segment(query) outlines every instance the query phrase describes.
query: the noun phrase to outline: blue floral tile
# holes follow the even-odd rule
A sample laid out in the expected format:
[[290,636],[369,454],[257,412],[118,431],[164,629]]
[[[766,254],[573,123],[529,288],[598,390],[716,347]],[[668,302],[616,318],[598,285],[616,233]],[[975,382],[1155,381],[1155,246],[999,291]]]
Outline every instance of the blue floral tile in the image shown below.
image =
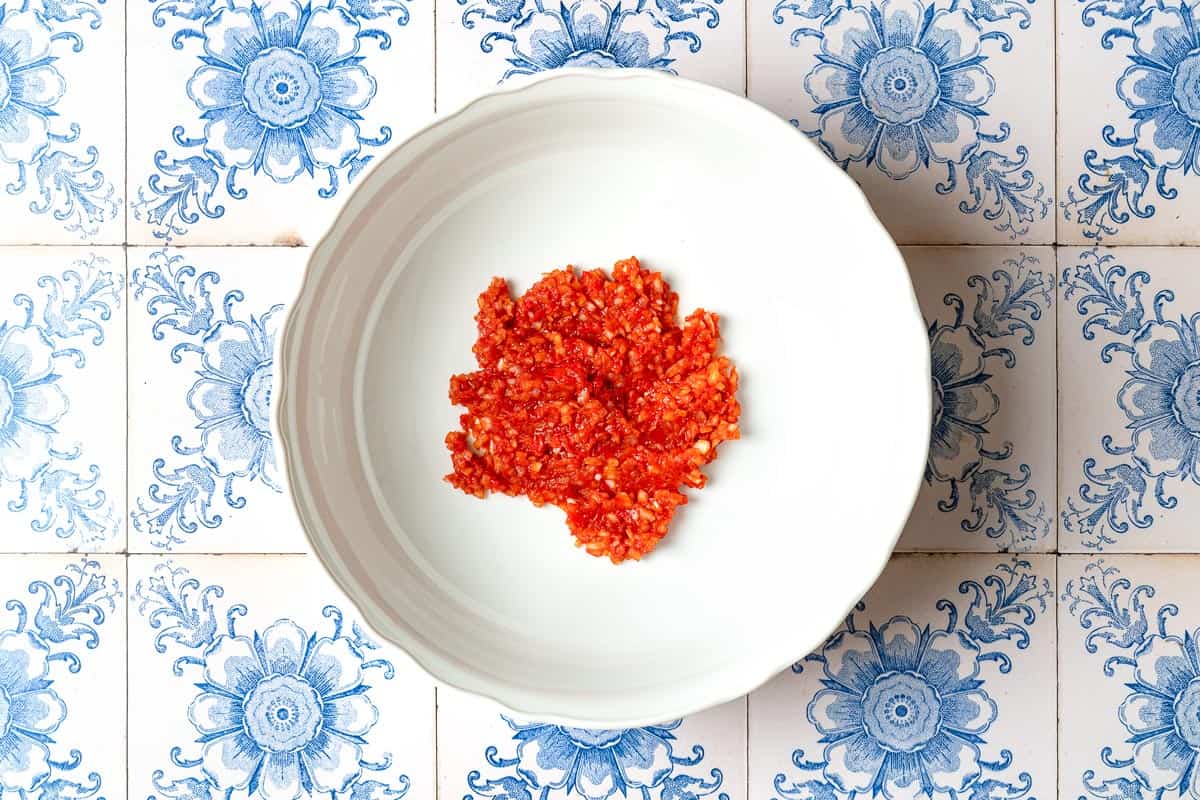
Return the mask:
[[1194,4],[1175,2],[1134,2],[1130,0],[1075,0],[1058,4],[1059,66],[1058,162],[1061,185],[1059,199],[1059,239],[1062,243],[1149,244],[1186,244],[1200,241],[1195,215],[1200,206],[1200,187],[1195,179],[1200,138],[1200,40],[1197,36]]
[[0,247],[0,430],[0,552],[118,551],[124,548],[125,422],[125,343],[124,252],[117,248],[49,247]]
[[903,249],[930,335],[935,408],[924,484],[898,547],[902,550],[966,551],[1049,551],[1056,546],[1056,420],[1055,325],[1056,267],[1052,248],[982,247],[911,247]]
[[1066,248],[1059,250],[1060,454],[1060,548],[1065,552],[1108,551],[1197,551],[1196,521],[1200,508],[1200,386],[1198,324],[1200,317],[1200,276],[1195,269],[1196,252],[1186,248],[1105,248],[1085,250]]
[[0,596],[3,600],[0,625],[0,789],[7,798],[81,800],[126,797],[125,562],[121,556],[72,557],[61,555],[0,556]]
[[1200,562],[1195,556],[1144,556],[1121,554],[1112,556],[1064,556],[1059,560],[1062,674],[1071,676],[1059,686],[1061,736],[1065,746],[1060,749],[1061,779],[1060,797],[1144,800],[1157,797],[1200,797],[1200,713],[1200,658],[1197,653],[1197,627],[1200,622],[1200,600],[1195,579]]
[[129,797],[162,800],[212,800],[216,798],[278,800],[320,796],[334,800],[373,800],[434,797],[434,687],[428,678],[399,652],[375,639],[315,561],[305,556],[131,556],[129,560],[129,682],[139,690],[130,694]]
[[124,94],[125,4],[114,0],[20,0],[0,6],[0,186],[0,244],[121,244],[124,240],[123,180],[125,165]]
[[470,98],[494,88],[498,83],[564,67],[629,68],[659,69],[718,86],[742,94],[745,86],[745,3],[731,0],[569,0],[559,3],[540,0],[436,0],[438,47],[437,103],[439,112],[452,111]]
[[215,5],[207,0],[158,0],[130,6],[129,37],[140,44],[129,51],[130,117],[144,122],[129,128],[130,241],[139,244],[314,244],[340,207],[340,201],[361,171],[428,119],[433,109],[433,17],[431,4],[404,0],[339,0],[314,6],[294,0],[241,0]]
[[962,4],[954,0],[782,0],[749,4],[749,96],[781,115],[857,179],[895,239],[905,244],[1053,243],[1054,149],[1053,24],[1053,3],[1042,0],[1003,0]]
[[689,717],[637,728],[602,730],[566,727],[521,718],[486,700],[447,688],[438,688],[438,774],[440,797],[468,800],[575,800],[623,800],[636,798],[662,800],[746,800],[746,702],[744,698]]
[[1007,557],[994,555],[896,556],[878,583],[821,647],[749,697],[750,797],[783,800],[845,800],[860,797],[996,800],[1054,796],[1056,784],[1055,655],[1055,566],[1052,556]]
[[306,552],[307,543],[288,496],[271,415],[276,347],[286,308],[297,293],[308,253],[304,248],[189,248],[161,250],[130,249],[129,396],[129,547],[132,552]]

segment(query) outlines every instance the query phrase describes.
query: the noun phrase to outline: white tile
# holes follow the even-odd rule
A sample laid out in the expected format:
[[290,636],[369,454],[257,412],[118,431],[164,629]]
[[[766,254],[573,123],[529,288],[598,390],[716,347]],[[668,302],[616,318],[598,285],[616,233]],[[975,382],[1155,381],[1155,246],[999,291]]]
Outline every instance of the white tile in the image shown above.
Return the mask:
[[129,154],[130,242],[149,245],[166,236],[178,244],[314,244],[333,218],[361,169],[393,148],[431,115],[433,108],[433,11],[430,3],[401,0],[335,0],[304,16],[304,33],[297,38],[302,3],[285,0],[266,4],[265,14],[279,18],[287,49],[273,48],[257,33],[246,52],[229,52],[222,32],[233,26],[254,30],[251,0],[238,0],[218,9],[203,0],[138,4],[130,6],[129,99]]
[[1188,248],[1122,248],[1091,250],[1064,248],[1059,251],[1061,305],[1059,320],[1060,382],[1060,547],[1064,552],[1105,551],[1198,551],[1196,518],[1200,510],[1200,465],[1193,439],[1200,430],[1200,373],[1194,365],[1200,358],[1194,314],[1200,311],[1200,274],[1195,271],[1196,251]]
[[1196,797],[1195,783],[1187,784],[1185,772],[1196,775],[1197,706],[1198,678],[1195,630],[1200,618],[1200,599],[1195,578],[1200,562],[1195,556],[1064,556],[1059,559],[1061,640],[1059,660],[1063,680],[1059,687],[1059,713],[1063,746],[1060,750],[1060,797],[1103,798],[1173,796]]
[[[1028,556],[1016,561],[995,555],[897,556],[859,607],[821,649],[750,696],[750,797],[789,800],[840,800],[874,795],[873,778],[891,784],[891,796],[1007,798],[1053,797],[1056,785],[1054,560],[1052,556]],[[919,638],[922,645],[919,658],[911,656]],[[924,792],[920,783],[919,774],[930,781]],[[919,773],[910,766],[914,758],[922,769]]]
[[744,698],[680,720],[669,721],[658,726],[602,731],[543,724],[515,715],[492,702],[452,689],[438,688],[438,776],[440,797],[507,800],[534,796],[552,800],[585,797],[595,800],[616,800],[644,796],[687,799],[746,800],[746,707]]
[[[573,0],[562,4],[535,0],[438,0],[437,100],[439,113],[452,111],[475,95],[491,90],[505,78],[518,78],[560,67],[585,66],[648,67],[666,69],[684,77],[709,83],[742,94],[745,86],[745,7],[742,0],[635,0],[623,3],[612,0]],[[583,32],[590,27],[605,31],[603,40],[587,44]]]
[[[915,0],[887,7],[909,9],[894,17],[884,11],[884,0],[857,0],[844,4],[820,0],[749,0],[749,96],[794,123],[839,162],[847,164],[892,235],[904,244],[1045,243],[1053,242],[1054,148],[1053,3],[1045,0],[960,4],[943,0]],[[899,36],[914,15],[934,14],[917,48],[881,48],[877,32],[867,31],[870,55],[843,52],[856,38],[844,34],[853,26],[870,28],[873,8],[887,37]],[[957,107],[939,100],[939,73],[958,75]],[[854,70],[842,69],[832,62],[847,63],[867,58],[865,85]],[[893,145],[875,142],[885,123],[898,134]],[[941,42],[957,41],[951,61],[947,61]],[[843,124],[848,118],[862,121],[848,133]],[[848,81],[849,95],[837,87]]]
[[[0,624],[0,695],[4,700],[4,727],[0,742],[6,757],[0,765],[0,785],[15,797],[66,798],[125,797],[126,698],[125,651],[126,632],[125,565],[123,557],[108,555],[74,559],[60,555],[0,555],[0,598],[4,603]],[[13,710],[20,703],[24,710],[19,723]],[[29,685],[40,678],[41,686]]]
[[0,35],[7,42],[27,40],[27,46],[0,46],[0,128],[0,186],[0,243],[23,244],[123,243],[124,235],[125,106],[124,102],[125,3],[101,0],[31,0],[7,4],[0,19]]
[[[434,693],[431,681],[403,655],[363,629],[351,604],[338,592],[316,562],[305,556],[184,556],[171,560],[157,556],[130,556],[131,589],[129,650],[130,714],[129,776],[131,797],[192,798],[199,791],[217,796],[240,783],[239,797],[270,796],[265,784],[272,772],[266,764],[255,779],[250,778],[271,747],[285,748],[288,756],[275,756],[277,780],[300,780],[299,796],[335,796],[339,798],[432,798],[434,770]],[[204,738],[214,724],[202,712],[217,707],[221,693],[237,696],[233,729]],[[221,755],[241,745],[243,761]],[[255,657],[255,642],[261,642],[262,655]],[[290,657],[304,664],[283,664]]]
[[48,247],[0,248],[0,321],[5,327],[0,332],[0,432],[0,551],[116,551],[124,547],[125,423],[125,351],[124,252],[119,248]]
[[923,314],[930,328],[936,410],[924,483],[898,549],[943,551],[1052,550],[1056,543],[1056,425],[1055,320],[1056,270],[1054,249],[1005,247],[912,247],[903,249]]
[[[1200,86],[1186,77],[1197,62],[1186,47],[1166,56],[1155,42],[1170,41],[1172,36],[1194,37],[1190,23],[1178,14],[1179,3],[1147,4],[1095,1],[1058,3],[1058,59],[1059,71],[1058,156],[1060,184],[1059,242],[1083,244],[1102,239],[1105,244],[1179,244],[1200,242],[1200,231],[1194,222],[1200,207],[1200,187],[1196,181],[1196,120],[1200,119]],[[1157,84],[1162,95],[1152,93]]]
[[282,457],[269,418],[276,349],[286,310],[298,290],[307,255],[304,248],[189,248],[165,250],[130,249],[129,497],[130,551],[253,552],[307,552],[307,543],[292,506],[282,474]]

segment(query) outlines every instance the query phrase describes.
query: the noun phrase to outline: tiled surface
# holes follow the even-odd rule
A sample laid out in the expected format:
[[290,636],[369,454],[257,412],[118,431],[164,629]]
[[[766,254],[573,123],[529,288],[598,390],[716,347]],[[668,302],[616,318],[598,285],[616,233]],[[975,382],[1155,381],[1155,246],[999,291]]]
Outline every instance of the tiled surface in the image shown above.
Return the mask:
[[1,558],[0,572],[5,608],[0,626],[0,695],[5,701],[5,725],[0,739],[3,749],[2,786],[15,795],[70,798],[126,796],[126,688],[126,560],[118,554],[82,557],[57,554]]
[[[547,786],[565,795],[572,790],[585,797],[606,797],[617,791],[623,775],[632,793],[644,786],[665,797],[747,798],[746,754],[747,750],[746,697],[687,718],[630,732],[593,732],[563,729],[500,713],[494,704],[454,690],[441,689],[438,696],[438,784],[442,797],[510,798],[515,788]],[[598,765],[589,771],[588,762],[608,748],[613,748],[615,759],[597,758]]]
[[1058,254],[1064,301],[1060,310],[1060,506],[1063,510],[1061,544],[1063,551],[1195,552],[1198,515],[1200,508],[1196,440],[1192,433],[1200,403],[1195,364],[1199,355],[1195,315],[1200,306],[1200,283],[1194,269],[1194,252],[1185,248],[1062,249]]
[[[874,202],[879,216],[900,243],[1053,243],[1054,164],[1053,4],[1012,0],[971,4],[973,12],[953,3],[926,3],[921,0],[833,3],[828,0],[780,0],[779,4],[750,0],[749,96],[794,123],[837,161],[846,163]],[[942,76],[941,90],[934,96],[934,69]],[[874,5],[883,12],[875,19],[869,11]],[[894,110],[873,115],[871,108]]]
[[98,244],[122,244],[125,239],[125,108],[122,87],[125,82],[125,5],[108,0],[33,0],[6,4],[0,27],[0,74],[4,75],[0,107],[0,179],[4,187],[0,202],[0,243],[74,244],[82,240]]
[[1052,550],[1056,542],[1055,485],[1055,262],[1052,248],[909,248],[904,252],[930,332],[932,364],[942,410],[934,427],[926,479],[898,549],[943,551]]
[[[588,66],[669,67],[685,77],[715,85],[740,94],[744,91],[746,75],[746,6],[721,0],[676,0],[624,3],[619,6],[597,2],[550,3],[527,0],[436,0],[439,45],[437,94],[440,111],[452,111],[471,98],[491,88],[504,77],[518,78],[550,68]],[[595,19],[599,21],[603,40],[595,50],[581,49],[571,42]]]
[[[207,780],[220,789],[257,784],[262,795],[294,797],[308,784],[314,792],[369,797],[432,796],[434,775],[434,694],[432,682],[404,655],[373,640],[362,628],[354,610],[316,563],[302,556],[185,556],[173,559],[144,555],[129,558],[130,624],[129,647],[130,718],[129,776],[131,796],[188,797]],[[307,720],[315,725],[323,712],[321,733],[297,750]],[[309,686],[320,687],[320,706],[303,692]],[[288,713],[301,724],[289,729]],[[274,722],[272,730],[255,727]]]
[[[248,0],[228,4],[218,14],[207,0],[130,4],[128,76],[129,126],[127,196],[131,199],[128,241],[149,246],[166,236],[181,244],[312,244],[332,220],[349,183],[369,162],[409,135],[433,110],[433,13],[428,3],[408,4],[405,0],[343,1],[312,11],[301,26],[300,3],[289,0],[261,4],[263,19],[280,24],[269,36],[256,27],[254,4]],[[253,103],[234,85],[268,44],[277,50],[253,63]],[[301,85],[310,75],[319,85],[320,103]]]
[[1061,216],[1058,239],[1065,243],[1083,244],[1100,237],[1116,244],[1200,244],[1200,231],[1194,221],[1199,202],[1191,176],[1196,170],[1197,91],[1186,78],[1196,61],[1193,22],[1177,3],[1098,2],[1058,3],[1059,68],[1058,145]]
[[279,327],[287,306],[297,292],[307,256],[306,248],[197,248],[157,250],[130,247],[129,402],[131,423],[128,435],[130,552],[307,552],[306,540],[284,488],[281,459],[269,428],[271,377]]
[[[1200,797],[1195,590],[1200,522],[1200,291],[1195,249],[1200,198],[1200,37],[1179,2],[1031,0],[632,0],[334,0],[314,6],[244,0],[30,0],[3,6],[0,28],[0,524],[0,700],[0,788],[22,798],[276,799],[331,793],[336,800],[429,799],[890,800]],[[508,77],[575,64],[659,67],[752,96],[846,165],[904,249],[930,331],[938,406],[927,478],[891,565],[872,592],[821,649],[747,698],[662,726],[610,733],[557,729],[432,683],[399,651],[370,642],[350,605],[319,571],[293,515],[265,414],[271,400],[275,338],[307,256],[362,169],[422,124]],[[265,725],[254,704],[308,681],[314,658],[342,676],[328,694],[329,738]],[[863,420],[888,447],[887,392],[865,362],[853,390],[879,397],[879,417]],[[878,475],[867,451],[853,480],[868,494]],[[268,658],[283,676],[229,671]],[[845,297],[846,325],[867,325]]]
[[118,551],[124,549],[125,427],[125,251],[119,247],[2,247],[0,252],[3,268],[0,272],[0,351],[5,383],[0,389],[0,406],[5,406],[4,445],[0,450],[0,529],[5,533],[0,549],[5,552]]
[[1194,740],[1197,720],[1194,710],[1196,663],[1194,631],[1197,619],[1196,556],[1119,555],[1104,559],[1064,555],[1059,562],[1061,638],[1060,671],[1073,679],[1061,682],[1059,692],[1061,736],[1076,746],[1061,749],[1060,796],[1120,797],[1140,787],[1148,794],[1169,790],[1193,795],[1195,754],[1186,739]]
[[941,796],[975,785],[1003,796],[1053,796],[1056,779],[1055,738],[1055,564],[1053,556],[1006,558],[993,555],[896,556],[884,576],[821,650],[801,661],[749,697],[750,796],[798,800],[870,792],[876,784],[891,797],[920,795],[923,784]]

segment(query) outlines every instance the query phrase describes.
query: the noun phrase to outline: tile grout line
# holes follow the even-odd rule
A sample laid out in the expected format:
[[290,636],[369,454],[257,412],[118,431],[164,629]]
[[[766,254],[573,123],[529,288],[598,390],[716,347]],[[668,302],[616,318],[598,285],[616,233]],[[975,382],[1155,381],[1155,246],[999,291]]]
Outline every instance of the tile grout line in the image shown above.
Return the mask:
[[130,691],[132,660],[130,650],[131,608],[133,601],[130,583],[130,533],[128,528],[130,493],[129,467],[130,463],[130,336],[131,314],[130,289],[131,285],[130,226],[131,199],[130,194],[130,124],[131,116],[129,82],[130,1],[124,0],[123,85],[124,113],[124,142],[123,231],[121,252],[124,263],[123,277],[124,301],[124,454],[124,489],[119,530],[125,535],[120,559],[125,569],[125,588],[126,594],[124,627],[125,631],[124,664],[125,692],[125,743],[124,762],[126,779],[124,796],[131,797],[132,781],[130,731],[131,704]]
[[1054,535],[1053,548],[1056,560],[1061,551],[1061,541],[1062,531],[1059,505],[1062,497],[1061,492],[1061,419],[1060,415],[1061,397],[1060,313],[1062,300],[1058,284],[1059,264],[1059,249],[1056,245],[1051,255],[1052,273],[1054,284],[1053,294],[1054,302],[1053,318],[1054,372],[1053,416],[1055,428],[1054,469],[1053,479],[1054,493],[1052,507],[1054,511],[1053,526]]
[[124,197],[122,210],[123,226],[122,242],[124,247],[128,246],[130,238],[129,232],[130,190],[129,172],[130,154],[129,142],[130,116],[129,89],[129,21],[130,17],[129,0],[125,0],[123,20],[124,34],[123,48],[124,52],[123,69],[124,112],[125,116],[124,137],[124,184],[122,193]]
[[124,471],[124,498],[122,512],[121,529],[124,533],[123,552],[128,563],[131,546],[131,536],[129,527],[131,490],[130,469],[130,439],[131,353],[131,329],[132,305],[130,301],[132,282],[130,270],[132,262],[129,245],[127,244],[122,248],[125,262],[124,277],[125,304],[124,368],[125,390]]
[[[1052,122],[1053,126],[1052,146],[1054,187],[1051,197],[1051,211],[1054,221],[1052,240],[1055,247],[1059,246],[1060,240],[1059,230],[1061,222],[1057,212],[1057,199],[1062,193],[1061,178],[1059,166],[1059,108],[1058,104],[1059,72],[1058,0],[1051,3],[1051,24],[1052,40],[1051,44],[1052,74],[1053,78],[1051,93],[1054,114]],[[1057,269],[1054,279],[1057,285]],[[1056,387],[1057,385],[1057,366],[1056,368]]]
[[125,741],[125,754],[124,763],[126,779],[125,788],[125,795],[128,799],[131,795],[132,780],[130,735],[131,727],[130,722],[131,710],[130,693],[131,675],[130,632],[131,624],[132,588],[130,584],[130,561],[128,553],[123,553],[121,557],[121,563],[124,567],[125,590],[124,649],[125,717],[124,723]]
[[[125,487],[122,519],[121,523],[125,536],[123,560],[126,570],[126,646],[125,650],[126,666],[125,674],[126,702],[126,795],[129,796],[132,784],[131,749],[129,734],[131,709],[130,692],[132,662],[129,644],[132,619],[130,611],[133,603],[132,588],[129,584],[130,566],[130,532],[128,527],[130,495],[130,423],[129,405],[130,389],[130,340],[131,318],[130,288],[132,282],[130,272],[131,258],[127,244],[123,251],[125,258],[125,301],[125,444],[124,452],[125,474]],[[126,225],[128,231],[128,215],[126,215]]]
[[1054,733],[1055,747],[1055,777],[1053,790],[1056,798],[1063,783],[1061,767],[1062,749],[1061,723],[1062,719],[1061,688],[1059,677],[1062,672],[1062,633],[1061,629],[1062,621],[1059,613],[1058,598],[1061,554],[1053,556],[1054,586],[1055,593],[1052,601],[1055,614],[1055,662],[1054,685],[1055,721]]

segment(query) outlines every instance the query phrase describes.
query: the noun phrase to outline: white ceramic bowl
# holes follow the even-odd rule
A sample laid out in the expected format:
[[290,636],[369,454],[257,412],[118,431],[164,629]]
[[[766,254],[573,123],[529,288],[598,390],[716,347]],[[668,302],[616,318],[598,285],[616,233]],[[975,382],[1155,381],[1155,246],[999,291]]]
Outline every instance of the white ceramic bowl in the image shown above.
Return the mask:
[[[736,95],[650,71],[565,72],[481,98],[412,137],[363,178],[313,258],[283,339],[280,427],[293,494],[314,550],[372,627],[444,682],[492,698],[529,717],[590,727],[623,727],[675,718],[748,692],[819,644],[877,577],[910,510],[924,463],[931,411],[927,338],[902,259],[854,184],[787,123]],[[561,511],[502,496],[476,500],[442,482],[451,465],[442,440],[462,412],[447,401],[449,376],[473,369],[475,300],[495,274],[521,292],[545,271],[568,264],[606,268],[631,254],[665,274],[680,295],[682,315],[701,305],[721,314],[725,351],[740,369],[743,439],[723,444],[707,489],[692,493],[660,547],[642,561],[616,566],[574,547]]]

